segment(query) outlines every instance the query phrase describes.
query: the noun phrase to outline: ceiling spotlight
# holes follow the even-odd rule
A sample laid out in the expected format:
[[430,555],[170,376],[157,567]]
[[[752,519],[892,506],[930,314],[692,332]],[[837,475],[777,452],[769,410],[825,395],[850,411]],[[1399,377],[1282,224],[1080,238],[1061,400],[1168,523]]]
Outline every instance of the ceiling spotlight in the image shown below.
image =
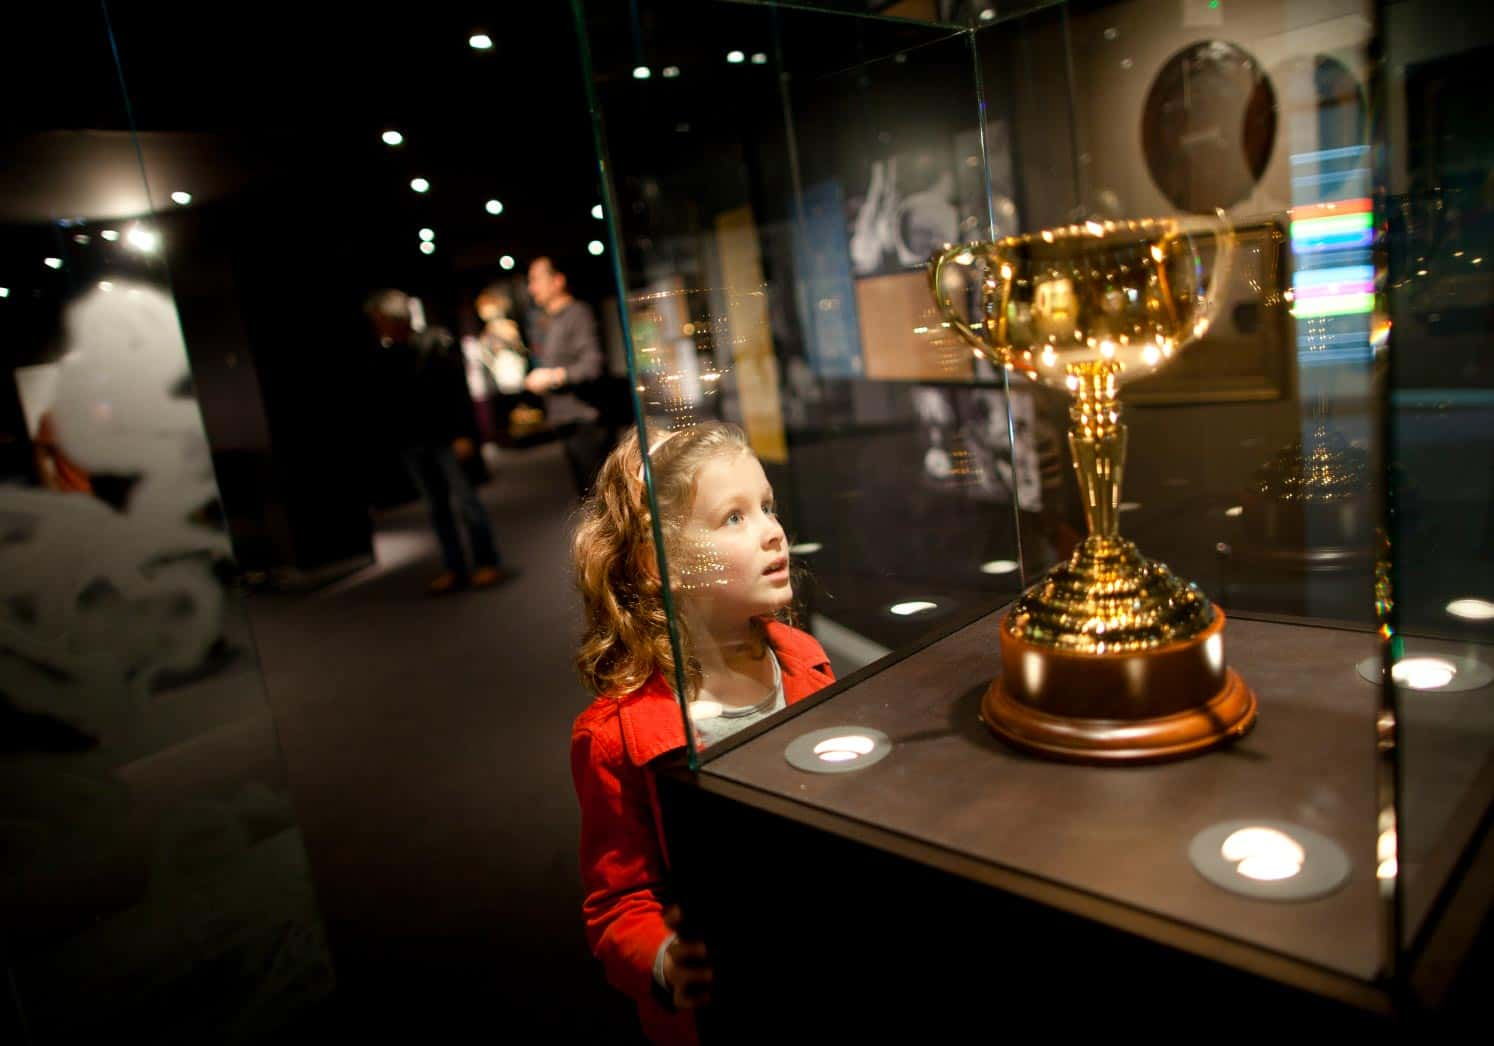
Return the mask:
[[0,298],[8,298],[10,294],[10,289],[4,286],[0,286]]
[[503,213],[504,207],[500,200],[494,199],[489,199],[485,204],[485,209],[488,214],[496,216]]
[[992,22],[996,17],[997,13],[995,9],[989,7],[982,10],[979,14],[980,21],[985,22]]
[[88,234],[78,233],[73,236],[73,242],[80,245],[86,245],[91,242],[91,238]]
[[739,50],[734,50],[727,53],[726,60],[731,64],[739,64],[745,61],[745,53]]
[[645,65],[640,65],[633,68],[632,74],[635,79],[641,80],[645,80],[650,78],[652,74],[651,69]]
[[176,191],[171,194],[171,200],[178,205],[183,206],[190,204],[192,200],[192,194],[182,191]]
[[1476,620],[1480,621],[1494,619],[1494,602],[1476,598],[1459,598],[1448,603],[1445,608],[1446,612],[1450,615],[1468,620]]
[[909,616],[929,611],[936,608],[938,604],[924,600],[922,601],[911,601],[898,603],[888,607],[891,613],[898,616]]
[[813,541],[807,541],[794,544],[790,546],[789,551],[791,555],[808,555],[820,551],[823,547],[822,543]]
[[503,255],[499,260],[500,267],[505,270],[512,270],[515,265],[515,259],[510,255]]
[[482,51],[492,50],[493,46],[493,42],[489,35],[485,33],[475,33],[469,37],[469,45],[472,49]]
[[410,184],[410,188],[417,193],[424,193],[428,191],[430,187],[429,181],[422,177],[418,177],[411,180]]
[[55,270],[62,268],[63,263],[60,258],[52,257],[46,257],[44,260],[44,265]]
[[433,254],[436,248],[434,243],[430,241],[422,241],[419,246],[422,253],[429,255]]
[[602,254],[604,250],[604,244],[599,240],[591,240],[588,244],[588,250],[591,255],[598,256]]
[[592,217],[599,220],[603,219],[604,215],[603,205],[599,204],[595,204],[591,210]]
[[665,78],[677,78],[680,74],[680,70],[678,66],[665,66],[662,72]]
[[383,132],[381,137],[383,142],[390,147],[397,147],[404,143],[404,137],[399,131],[391,129]]
[[126,233],[126,241],[129,246],[139,251],[146,253],[154,252],[158,248],[160,241],[159,234],[144,227],[137,225],[131,227]]
[[106,241],[113,242],[118,240],[119,236],[118,232],[113,229],[103,229],[100,234],[102,239]]
[[751,57],[752,64],[761,65],[767,63],[767,54],[760,52],[756,52]]
[[421,228],[419,231],[419,239],[424,242],[429,242],[434,240],[435,236],[434,230],[427,228]]
[[997,575],[1012,573],[1018,570],[1018,562],[1004,558],[983,563],[980,567],[982,573]]

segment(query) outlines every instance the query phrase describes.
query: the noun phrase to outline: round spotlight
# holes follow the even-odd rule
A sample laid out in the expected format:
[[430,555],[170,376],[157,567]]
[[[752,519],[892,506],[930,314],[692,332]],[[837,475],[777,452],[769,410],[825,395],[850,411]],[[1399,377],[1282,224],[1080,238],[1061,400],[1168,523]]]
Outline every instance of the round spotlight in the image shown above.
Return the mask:
[[1213,825],[1196,834],[1189,845],[1189,857],[1196,870],[1214,884],[1235,893],[1263,900],[1294,901],[1324,896],[1340,888],[1349,877],[1350,865],[1346,852],[1333,841],[1300,825],[1271,821],[1231,821]]
[[979,14],[980,21],[985,22],[992,22],[996,17],[998,12],[993,8],[984,8]]
[[7,298],[10,296],[10,289],[4,286],[0,286],[0,299]]
[[110,281],[105,280],[98,283],[97,286],[100,291],[109,292],[114,289],[114,284]]
[[679,67],[670,65],[664,68],[662,72],[665,78],[675,78],[679,77],[680,73]]
[[472,49],[482,51],[492,50],[493,46],[493,42],[490,36],[485,33],[474,33],[469,38],[469,45]]
[[1019,566],[1015,560],[999,559],[985,563],[980,566],[980,571],[985,574],[998,575],[1012,573],[1018,570]]
[[899,616],[911,616],[938,608],[936,603],[924,600],[918,601],[910,601],[894,604],[888,608],[890,613]]
[[505,270],[512,270],[515,265],[515,259],[510,255],[503,255],[499,260],[500,267]]
[[820,551],[823,546],[821,542],[809,541],[794,544],[790,546],[789,551],[791,555],[808,555]]
[[383,132],[381,136],[382,141],[388,146],[395,147],[402,145],[404,141],[404,137],[399,131],[390,129]]
[[154,252],[160,246],[160,238],[159,234],[147,228],[137,225],[130,228],[126,234],[126,241],[129,246],[139,251],[146,253]]
[[591,255],[598,256],[604,252],[604,244],[599,240],[591,240],[588,244],[588,250]]
[[767,63],[767,54],[758,51],[751,56],[751,63],[757,65],[762,65]]
[[1226,509],[1224,514],[1228,517],[1233,518],[1242,516],[1244,512],[1244,506],[1236,505]]
[[109,242],[116,242],[119,238],[119,233],[113,229],[103,229],[100,234],[101,238]]
[[436,248],[434,243],[429,241],[424,241],[420,243],[420,251],[428,256],[434,253]]
[[635,79],[644,80],[651,78],[652,72],[648,66],[640,65],[633,68],[632,74]]
[[604,215],[603,205],[599,204],[595,204],[591,210],[592,217],[599,220],[603,219]]
[[435,237],[434,229],[426,228],[421,228],[419,231],[419,239],[423,242],[429,242],[434,241]]
[[176,191],[171,193],[170,199],[178,205],[183,206],[190,204],[193,196],[189,193],[184,191]]
[[428,180],[422,177],[418,177],[410,180],[410,188],[417,193],[425,193],[430,189],[430,184]]
[[60,269],[63,265],[62,259],[54,257],[46,257],[44,260],[44,265],[55,270]]
[[1476,598],[1467,597],[1454,600],[1448,603],[1445,608],[1447,614],[1467,620],[1476,620],[1480,621],[1494,619],[1494,602]]
[[731,64],[739,64],[745,61],[746,56],[741,50],[733,50],[728,53],[726,57],[727,62]]
[[91,237],[86,234],[80,233],[73,236],[73,242],[80,245],[88,245],[91,241]]
[[485,204],[485,209],[488,214],[496,216],[502,214],[504,210],[504,206],[501,201],[494,199],[489,199]]
[[797,769],[820,774],[838,774],[863,769],[877,763],[891,753],[893,745],[890,737],[881,731],[861,726],[832,726],[811,731],[792,740],[784,750],[785,759]]
[[1392,668],[1392,678],[1397,685],[1416,690],[1431,690],[1445,687],[1457,676],[1457,667],[1449,661],[1438,658],[1424,657],[1416,657],[1399,660]]

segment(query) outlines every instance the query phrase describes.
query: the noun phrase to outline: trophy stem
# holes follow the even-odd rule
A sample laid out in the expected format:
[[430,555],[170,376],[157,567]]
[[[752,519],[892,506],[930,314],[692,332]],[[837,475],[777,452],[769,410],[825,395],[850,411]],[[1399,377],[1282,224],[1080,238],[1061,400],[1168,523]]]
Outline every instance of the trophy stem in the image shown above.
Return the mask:
[[1107,361],[1072,364],[1068,367],[1068,384],[1075,397],[1070,409],[1071,423],[1068,440],[1091,538],[1114,539],[1119,535],[1118,517],[1127,441],[1127,428],[1119,422],[1120,410],[1116,387],[1119,364]]

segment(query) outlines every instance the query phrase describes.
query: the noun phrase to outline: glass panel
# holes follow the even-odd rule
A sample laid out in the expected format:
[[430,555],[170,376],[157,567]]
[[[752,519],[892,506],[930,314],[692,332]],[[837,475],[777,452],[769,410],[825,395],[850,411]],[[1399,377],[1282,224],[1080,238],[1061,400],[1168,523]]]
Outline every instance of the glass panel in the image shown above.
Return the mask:
[[1396,675],[1395,692],[1400,754],[1399,863],[1403,893],[1402,943],[1409,948],[1425,936],[1429,915],[1494,798],[1494,651],[1494,396],[1494,358],[1489,347],[1494,259],[1494,209],[1489,192],[1489,171],[1494,168],[1494,136],[1477,101],[1494,48],[1494,21],[1488,12],[1411,1],[1386,4],[1389,270],[1392,522]]
[[[160,174],[132,130],[103,11],[96,5],[59,5],[5,37],[9,136],[0,202],[0,406],[0,735],[0,856],[8,1005],[29,1041],[71,1041],[115,1034],[124,1022],[178,1040],[249,1041],[267,1037],[329,994],[332,973],[254,644],[236,586],[234,562],[168,268],[172,230],[149,193]],[[41,82],[14,83],[9,76],[37,68],[35,53],[67,41]]]
[[[676,678],[675,688],[691,694],[692,752],[715,749],[775,708],[773,667],[747,633],[724,628],[716,617],[745,571],[753,576],[747,608],[766,613],[792,592],[797,626],[817,639],[836,675],[845,676],[977,611],[998,606],[1019,587],[1015,504],[1037,496],[1036,459],[1013,462],[1011,433],[1028,422],[1008,411],[1002,374],[942,328],[928,289],[926,262],[948,242],[990,233],[976,80],[968,36],[912,23],[757,5],[713,4],[706,20],[695,4],[651,3],[632,27],[615,5],[585,5],[592,66],[617,204],[617,251],[630,303],[631,350],[644,442],[655,449],[652,483],[663,534],[684,657],[705,675]],[[661,441],[666,434],[715,418],[740,426],[763,474],[746,465],[742,482],[771,485],[777,524],[744,491],[741,523],[756,529],[739,563],[726,529],[737,527],[723,487],[722,518],[687,521],[672,488],[699,470],[692,438]],[[679,75],[639,81],[626,42]],[[825,672],[805,684],[784,676],[783,705],[828,681]],[[749,657],[725,665],[719,652],[735,633]]]
[[[1224,4],[1198,0],[1126,0],[1068,5],[976,30],[991,120],[1010,128],[1010,207],[1023,238],[992,254],[986,274],[1011,292],[998,312],[1011,326],[1002,333],[1016,350],[1012,395],[1032,397],[1036,432],[1071,433],[1046,444],[1043,540],[1023,542],[1028,576],[1054,569],[1012,612],[1029,637],[1095,653],[1194,634],[1212,602],[1226,665],[1258,660],[1260,651],[1242,646],[1251,617],[1322,626],[1347,629],[1338,645],[1374,662],[1376,531],[1383,510],[1377,474],[1383,416],[1371,345],[1374,274],[1369,50],[1375,14],[1366,0]],[[1232,733],[1255,729],[1238,747],[1276,762],[1278,798],[1259,779],[1241,777],[1237,815],[1275,818],[1338,838],[1356,868],[1374,868],[1371,724],[1378,710],[1377,674],[1352,658],[1334,666],[1312,665],[1334,696],[1329,727],[1301,693],[1241,668],[1254,708],[1230,720]],[[1338,953],[1314,958],[1364,976],[1389,968],[1386,941],[1375,939],[1383,908],[1369,878],[1340,902],[1354,930]],[[1275,729],[1320,730],[1321,763],[1293,765],[1272,739]],[[1313,811],[1310,795],[1336,793],[1349,818]],[[1136,546],[1080,542],[1107,529]],[[1363,738],[1330,755],[1334,736]],[[1164,568],[1139,566],[1136,550]]]

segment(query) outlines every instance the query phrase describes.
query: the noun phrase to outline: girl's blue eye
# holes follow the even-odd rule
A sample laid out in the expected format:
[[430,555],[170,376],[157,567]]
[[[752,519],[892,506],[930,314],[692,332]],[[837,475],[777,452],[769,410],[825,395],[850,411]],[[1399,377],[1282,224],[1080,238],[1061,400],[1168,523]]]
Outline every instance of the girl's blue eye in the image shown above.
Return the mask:
[[741,522],[743,518],[741,512],[734,510],[727,518],[725,522],[729,524]]

